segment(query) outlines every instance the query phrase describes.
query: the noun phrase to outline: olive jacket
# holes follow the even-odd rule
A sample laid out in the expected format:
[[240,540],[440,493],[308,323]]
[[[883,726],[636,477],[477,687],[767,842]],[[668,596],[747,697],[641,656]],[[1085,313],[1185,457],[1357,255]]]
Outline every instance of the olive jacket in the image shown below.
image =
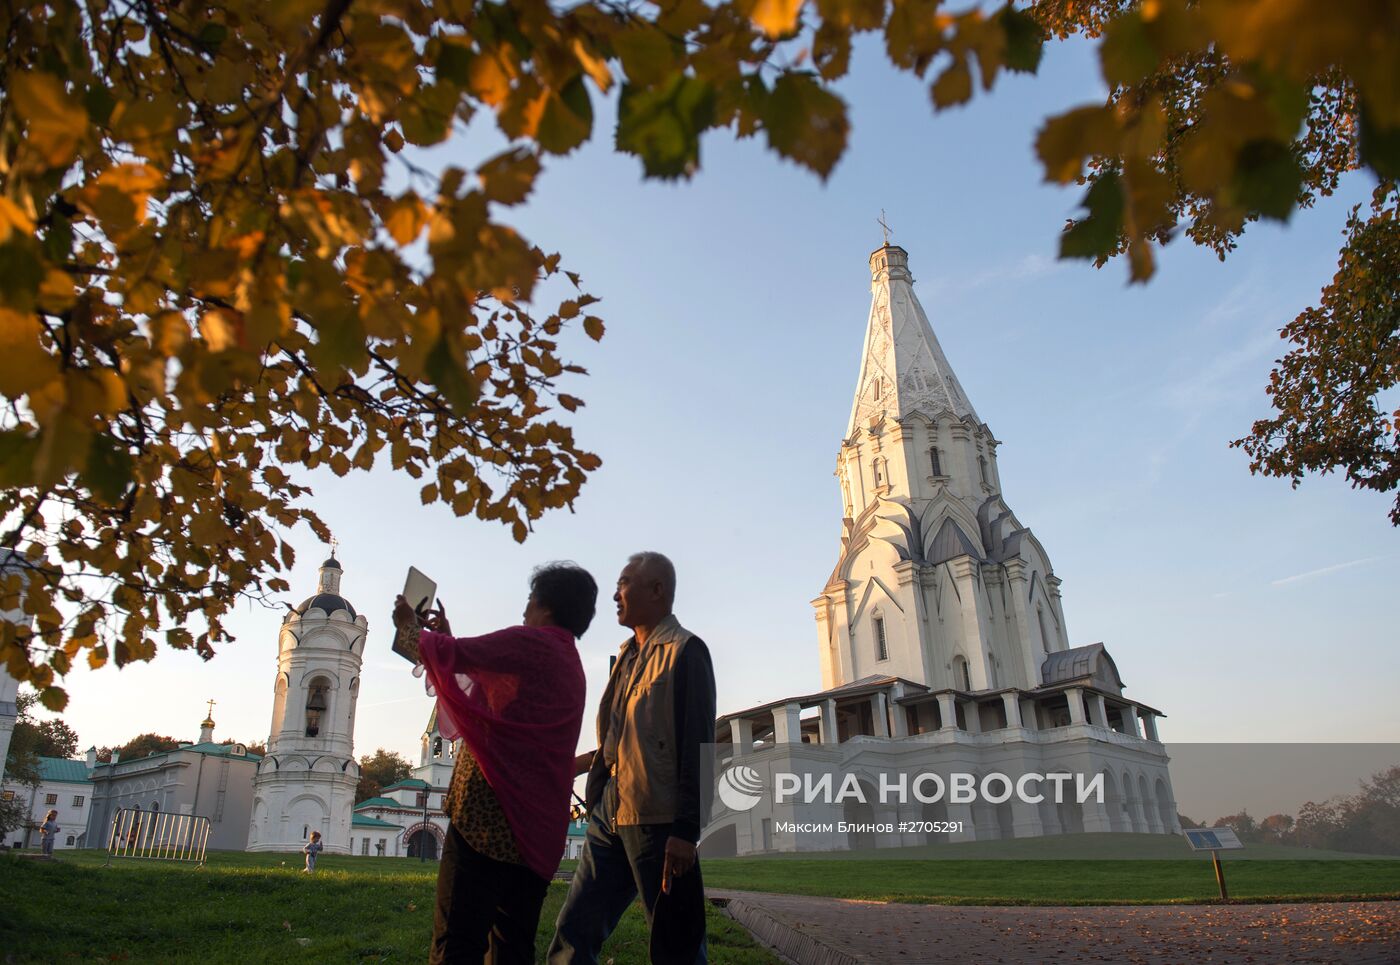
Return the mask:
[[671,834],[695,843],[707,816],[712,787],[701,787],[704,776],[703,756],[715,738],[715,684],[711,660],[706,644],[671,616],[656,626],[640,649],[634,636],[622,644],[600,704],[597,723],[599,746],[588,775],[586,801],[589,811],[597,804],[610,778],[616,782],[617,800],[615,820],[618,825],[672,824]]

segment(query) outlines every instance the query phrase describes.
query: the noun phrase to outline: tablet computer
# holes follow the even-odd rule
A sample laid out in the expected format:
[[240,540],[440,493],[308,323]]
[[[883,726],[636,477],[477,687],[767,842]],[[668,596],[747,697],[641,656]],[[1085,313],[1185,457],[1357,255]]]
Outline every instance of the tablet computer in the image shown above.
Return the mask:
[[[436,583],[415,567],[410,566],[402,594],[420,615],[429,609],[436,597],[437,589]],[[393,652],[416,664],[419,662],[416,654],[406,649],[401,633],[396,632],[391,648]]]

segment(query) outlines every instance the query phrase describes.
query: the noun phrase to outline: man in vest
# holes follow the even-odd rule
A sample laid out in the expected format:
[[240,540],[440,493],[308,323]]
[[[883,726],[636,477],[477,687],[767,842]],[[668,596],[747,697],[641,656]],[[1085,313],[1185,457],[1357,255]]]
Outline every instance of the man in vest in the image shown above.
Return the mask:
[[615,594],[619,623],[634,631],[619,652],[600,704],[597,723],[598,749],[576,758],[577,774],[587,773],[586,806],[590,816],[585,845],[549,951],[549,965],[592,965],[627,907],[641,894],[650,926],[661,916],[667,923],[652,936],[652,960],[682,963],[705,962],[703,890],[696,850],[710,788],[701,788],[704,745],[713,744],[716,700],[712,664],[705,642],[681,626],[672,612],[677,584],[673,563],[660,553],[642,552],[631,557],[619,577]]

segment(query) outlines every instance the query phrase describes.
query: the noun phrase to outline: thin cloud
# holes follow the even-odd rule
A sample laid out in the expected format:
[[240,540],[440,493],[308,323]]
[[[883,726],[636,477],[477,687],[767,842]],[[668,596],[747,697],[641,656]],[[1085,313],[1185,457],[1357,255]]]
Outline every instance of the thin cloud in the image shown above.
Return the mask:
[[1271,585],[1277,586],[1292,583],[1335,572],[1367,564],[1382,559],[1382,557],[1367,557],[1321,568],[1271,581]]
[[1010,262],[1004,263],[969,274],[936,277],[926,286],[931,293],[968,292],[994,284],[999,285],[1018,283],[1048,274],[1061,268],[1061,263],[1057,260],[1038,253],[1032,253]]

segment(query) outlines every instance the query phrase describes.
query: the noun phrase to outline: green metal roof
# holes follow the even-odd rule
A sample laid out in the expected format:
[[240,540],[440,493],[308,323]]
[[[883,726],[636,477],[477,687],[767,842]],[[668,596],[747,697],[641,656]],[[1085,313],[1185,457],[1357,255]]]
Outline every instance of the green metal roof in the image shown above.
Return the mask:
[[426,782],[420,779],[410,778],[395,783],[383,788],[382,791],[388,791],[403,788],[407,788],[422,789],[430,786]]
[[48,757],[39,757],[41,780],[52,782],[90,784],[91,780],[85,761]]
[[354,805],[354,810],[376,807],[404,809],[406,805],[393,799],[381,796],[377,796]]
[[379,828],[390,829],[398,831],[403,829],[399,826],[367,815],[353,815],[351,827]]

